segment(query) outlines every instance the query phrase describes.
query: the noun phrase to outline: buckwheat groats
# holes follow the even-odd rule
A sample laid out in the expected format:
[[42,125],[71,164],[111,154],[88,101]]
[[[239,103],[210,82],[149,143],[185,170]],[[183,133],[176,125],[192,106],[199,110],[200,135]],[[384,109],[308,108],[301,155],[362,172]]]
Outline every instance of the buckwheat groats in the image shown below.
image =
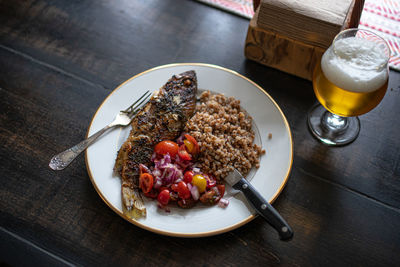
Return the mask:
[[185,130],[197,140],[201,148],[198,160],[199,166],[203,172],[212,174],[218,179],[223,179],[235,168],[245,176],[253,166],[259,168],[259,157],[266,152],[254,143],[254,134],[252,130],[252,118],[245,113],[240,106],[240,101],[230,97],[226,97],[221,94],[212,94],[207,90],[200,95],[200,104],[197,105],[195,115],[186,123]]

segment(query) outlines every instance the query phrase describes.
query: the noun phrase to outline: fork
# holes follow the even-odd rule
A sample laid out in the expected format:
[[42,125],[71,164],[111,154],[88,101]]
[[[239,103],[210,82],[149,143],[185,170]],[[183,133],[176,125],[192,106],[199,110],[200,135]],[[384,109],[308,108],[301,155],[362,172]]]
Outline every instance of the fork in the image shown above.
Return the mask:
[[134,117],[149,100],[151,93],[147,90],[142,96],[126,109],[119,112],[112,122],[97,132],[81,142],[74,146],[56,155],[50,160],[49,167],[54,170],[62,170],[66,167],[82,152],[90,145],[100,136],[109,129],[118,126],[128,126]]

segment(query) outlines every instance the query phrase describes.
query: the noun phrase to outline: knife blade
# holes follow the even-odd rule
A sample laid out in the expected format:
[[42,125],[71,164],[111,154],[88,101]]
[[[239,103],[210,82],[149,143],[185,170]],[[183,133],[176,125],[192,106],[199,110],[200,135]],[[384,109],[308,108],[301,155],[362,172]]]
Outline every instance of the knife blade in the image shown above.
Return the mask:
[[287,241],[293,238],[293,230],[277,211],[273,207],[268,201],[263,198],[259,192],[242,176],[240,172],[235,169],[225,178],[226,182],[235,189],[241,191],[249,202],[257,212],[260,215],[277,231],[279,235],[281,240]]

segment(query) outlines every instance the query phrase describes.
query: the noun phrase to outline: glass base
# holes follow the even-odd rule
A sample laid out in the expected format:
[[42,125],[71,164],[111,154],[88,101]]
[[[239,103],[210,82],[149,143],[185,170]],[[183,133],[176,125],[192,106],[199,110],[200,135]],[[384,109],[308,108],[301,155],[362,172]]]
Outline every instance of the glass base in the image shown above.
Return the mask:
[[328,111],[321,105],[317,104],[309,111],[308,116],[308,124],[309,128],[312,133],[318,140],[327,145],[334,146],[340,146],[348,144],[354,141],[358,136],[360,129],[360,120],[356,117],[343,117],[333,114]]

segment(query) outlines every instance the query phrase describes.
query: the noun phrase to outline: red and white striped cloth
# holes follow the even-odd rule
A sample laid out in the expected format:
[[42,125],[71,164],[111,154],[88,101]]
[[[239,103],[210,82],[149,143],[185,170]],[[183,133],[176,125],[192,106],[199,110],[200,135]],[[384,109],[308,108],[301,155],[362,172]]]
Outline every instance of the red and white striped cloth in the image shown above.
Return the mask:
[[198,1],[224,10],[241,16],[246,18],[251,19],[254,14],[253,5],[253,0],[198,0]]
[[[391,50],[391,58],[389,62],[389,67],[400,72],[400,0],[365,0],[364,6],[361,18],[359,28],[371,30],[376,33],[387,41]],[[253,6],[253,0],[197,0],[199,1],[236,14],[249,19],[254,15]]]
[[391,50],[391,56],[389,63],[389,67],[400,72],[400,0],[366,0],[360,20],[359,28],[370,30],[374,32],[386,40]]

